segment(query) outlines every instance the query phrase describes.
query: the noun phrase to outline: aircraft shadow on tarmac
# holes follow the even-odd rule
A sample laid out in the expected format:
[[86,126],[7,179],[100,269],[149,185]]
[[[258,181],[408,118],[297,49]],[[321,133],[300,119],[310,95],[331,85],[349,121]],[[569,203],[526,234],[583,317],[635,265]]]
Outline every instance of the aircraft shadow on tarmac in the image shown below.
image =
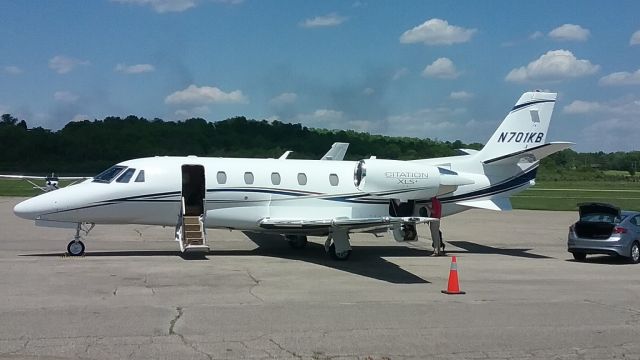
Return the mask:
[[[353,246],[353,253],[348,261],[337,261],[330,258],[325,252],[323,245],[311,242],[303,249],[292,249],[283,237],[276,235],[251,233],[244,234],[259,247],[249,250],[211,250],[203,256],[185,256],[178,251],[157,250],[97,251],[90,251],[85,254],[86,257],[149,256],[179,256],[187,260],[209,260],[208,257],[221,256],[263,256],[302,261],[391,283],[402,284],[426,284],[430,282],[403,269],[397,265],[384,259],[384,257],[426,257],[432,254],[432,251],[400,246]],[[48,253],[44,254],[29,254],[20,256],[51,257],[62,257],[63,253]]]
[[553,258],[547,256],[536,254],[527,252],[533,249],[503,248],[498,248],[474,243],[466,241],[448,241],[448,243],[466,251],[456,251],[458,250],[446,251],[449,253],[461,253],[466,252],[466,253],[489,254],[494,254],[518,257],[541,259],[546,259]]

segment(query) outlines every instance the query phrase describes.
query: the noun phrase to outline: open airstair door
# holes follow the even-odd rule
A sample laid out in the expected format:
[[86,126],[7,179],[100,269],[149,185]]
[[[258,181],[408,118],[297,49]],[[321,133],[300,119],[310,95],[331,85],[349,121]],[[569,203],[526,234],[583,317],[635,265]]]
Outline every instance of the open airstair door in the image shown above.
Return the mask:
[[209,248],[206,244],[206,235],[204,223],[206,213],[204,203],[206,191],[205,172],[203,165],[184,165],[181,167],[182,175],[182,186],[181,209],[176,230],[176,239],[180,244],[180,248],[182,252],[195,253],[193,252],[204,253],[209,252]]

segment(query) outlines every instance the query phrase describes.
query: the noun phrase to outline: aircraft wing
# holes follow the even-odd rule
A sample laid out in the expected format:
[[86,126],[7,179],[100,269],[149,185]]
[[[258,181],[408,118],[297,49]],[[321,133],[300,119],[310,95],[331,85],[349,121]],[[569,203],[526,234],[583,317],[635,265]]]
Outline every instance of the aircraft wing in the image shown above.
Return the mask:
[[[34,176],[18,175],[14,175],[0,174],[0,178],[10,179],[31,180],[44,180],[48,177],[44,176]],[[87,179],[90,177],[56,177],[60,180],[82,180]]]
[[44,180],[45,177],[43,176],[34,176],[14,175],[8,175],[0,174],[0,178],[11,179],[30,180]]
[[333,227],[345,228],[351,230],[365,230],[399,224],[409,223],[414,224],[425,223],[433,221],[440,221],[436,218],[422,217],[374,217],[370,218],[345,218],[323,219],[295,219],[265,218],[260,220],[259,224],[261,228],[272,230],[328,230]]
[[83,180],[88,179],[91,177],[58,177],[59,180]]
[[347,150],[349,146],[349,143],[335,142],[325,155],[320,159],[323,160],[330,160],[339,161],[343,160],[346,154]]

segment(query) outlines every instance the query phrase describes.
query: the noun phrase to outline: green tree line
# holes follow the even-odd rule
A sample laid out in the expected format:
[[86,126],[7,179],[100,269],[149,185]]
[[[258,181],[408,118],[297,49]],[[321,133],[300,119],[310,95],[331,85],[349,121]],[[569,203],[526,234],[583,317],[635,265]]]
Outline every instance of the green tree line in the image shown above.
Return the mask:
[[[366,158],[372,155],[382,158],[405,160],[456,155],[461,148],[481,149],[482,143],[465,144],[458,140],[452,142],[408,137],[395,137],[376,135],[348,130],[331,130],[310,128],[297,124],[251,120],[244,117],[236,117],[213,123],[201,118],[193,118],[177,122],[143,118],[131,115],[124,118],[110,116],[101,120],[70,122],[62,129],[54,131],[40,127],[28,128],[27,123],[9,114],[3,114],[0,121],[0,171],[20,173],[42,173],[54,171],[66,174],[94,174],[115,163],[134,158],[161,155],[187,155],[233,157],[279,157],[285,150],[293,150],[292,158],[319,159],[334,142],[350,142],[347,158],[352,160]],[[640,163],[640,152],[592,153],[580,153],[570,150],[566,150],[543,160],[540,173],[541,178],[553,180],[590,179],[611,179],[611,175],[606,175],[605,170],[617,170],[634,174]]]

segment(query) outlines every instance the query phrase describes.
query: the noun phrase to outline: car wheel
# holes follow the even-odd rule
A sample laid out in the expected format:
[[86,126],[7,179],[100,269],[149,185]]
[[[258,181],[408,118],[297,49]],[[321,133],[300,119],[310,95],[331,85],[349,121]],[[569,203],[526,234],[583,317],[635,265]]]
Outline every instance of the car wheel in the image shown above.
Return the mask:
[[632,244],[630,254],[630,262],[634,264],[638,264],[640,261],[640,247],[638,241],[636,241]]
[[580,252],[573,252],[572,254],[574,259],[577,261],[585,261],[586,259],[586,253]]

